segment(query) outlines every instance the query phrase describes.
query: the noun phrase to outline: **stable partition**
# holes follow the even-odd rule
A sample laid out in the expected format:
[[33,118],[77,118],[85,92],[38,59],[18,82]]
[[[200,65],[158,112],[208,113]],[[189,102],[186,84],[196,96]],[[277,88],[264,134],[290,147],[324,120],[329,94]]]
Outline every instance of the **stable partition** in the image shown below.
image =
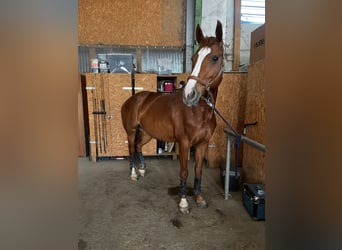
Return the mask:
[[[128,147],[127,136],[122,124],[121,115],[121,106],[132,94],[132,79],[131,74],[112,74],[100,73],[98,74],[88,73],[81,76],[87,101],[88,121],[88,131],[89,155],[91,160],[95,161],[100,158],[109,157],[123,157],[128,156]],[[136,76],[136,83],[137,91],[146,90],[155,91],[156,85],[156,74],[142,74]],[[156,155],[156,141],[152,140],[143,147],[143,154],[148,155]]]

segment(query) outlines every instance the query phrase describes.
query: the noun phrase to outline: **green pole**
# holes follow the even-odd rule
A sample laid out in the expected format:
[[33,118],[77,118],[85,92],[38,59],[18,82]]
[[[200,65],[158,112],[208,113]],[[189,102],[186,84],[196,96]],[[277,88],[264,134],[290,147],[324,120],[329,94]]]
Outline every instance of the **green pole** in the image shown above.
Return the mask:
[[[202,15],[202,0],[196,0],[195,5],[195,30],[197,26],[197,24],[201,25]],[[198,48],[198,44],[196,43],[194,46],[194,53],[196,52]],[[196,32],[194,32],[194,40],[196,40]]]

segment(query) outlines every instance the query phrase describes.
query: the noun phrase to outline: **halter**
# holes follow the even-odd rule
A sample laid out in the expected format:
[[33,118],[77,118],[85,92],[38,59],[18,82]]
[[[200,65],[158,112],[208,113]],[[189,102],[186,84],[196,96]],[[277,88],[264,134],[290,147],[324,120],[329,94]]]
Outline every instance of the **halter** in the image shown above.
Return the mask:
[[[206,98],[202,96],[200,98],[205,101],[208,106],[212,109],[212,111],[216,112],[219,116],[230,129],[232,131],[237,135],[239,134],[235,131],[235,130],[230,124],[222,115],[216,108],[214,102],[215,104],[215,102],[214,98],[210,90],[210,86],[212,81],[207,82],[200,78],[196,76],[191,75],[187,78],[189,79],[193,79],[197,81],[199,83],[204,86],[209,96],[210,97]],[[215,79],[217,78],[223,74],[222,67],[221,69],[213,81],[217,80]]]
[[[223,73],[222,66],[220,70],[218,73],[212,81],[207,82],[204,80],[198,77],[199,76],[190,75],[187,80],[192,79],[199,83],[200,84],[205,87],[205,89],[209,96],[207,99],[202,96],[200,98],[206,101],[206,102],[210,107],[215,105],[213,104],[215,101],[215,100],[210,90],[211,83],[216,81],[218,77],[222,76]],[[210,98],[213,101],[211,102],[210,102]],[[211,105],[208,104],[208,102],[211,103]]]
[[222,67],[224,66],[221,66],[221,68],[217,75],[215,77],[212,81],[207,82],[197,76],[191,75],[188,77],[187,82],[190,79],[192,79],[196,81],[205,87],[207,91],[210,88],[211,82],[216,80],[218,77],[222,76],[223,72]]

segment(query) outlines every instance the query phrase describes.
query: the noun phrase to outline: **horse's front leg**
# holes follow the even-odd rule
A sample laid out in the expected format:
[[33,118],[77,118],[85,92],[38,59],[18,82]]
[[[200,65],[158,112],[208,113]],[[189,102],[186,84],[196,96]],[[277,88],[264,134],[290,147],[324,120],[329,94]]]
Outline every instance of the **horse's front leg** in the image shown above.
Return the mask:
[[187,188],[186,183],[188,176],[188,165],[187,167],[188,161],[188,157],[189,145],[183,143],[183,144],[180,143],[179,147],[179,151],[180,171],[180,181],[179,198],[180,196],[179,208],[180,212],[184,213],[185,214],[189,213],[189,204],[186,198],[187,192]]
[[207,202],[205,200],[201,194],[201,184],[202,168],[204,156],[208,146],[208,143],[202,143],[195,146],[195,172],[194,185],[194,189],[195,201],[198,206],[202,208],[207,208],[208,206]]

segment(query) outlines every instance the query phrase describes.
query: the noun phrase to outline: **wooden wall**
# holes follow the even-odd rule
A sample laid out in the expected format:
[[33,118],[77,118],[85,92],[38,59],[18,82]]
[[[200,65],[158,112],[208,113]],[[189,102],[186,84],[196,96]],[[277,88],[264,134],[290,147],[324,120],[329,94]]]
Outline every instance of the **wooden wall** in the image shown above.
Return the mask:
[[[87,73],[82,75],[85,87],[87,88],[86,97],[87,95],[87,102],[89,134],[89,139],[90,157],[94,162],[100,157],[117,157],[128,156],[128,147],[127,136],[122,124],[121,115],[121,109],[122,105],[132,94],[131,86],[132,86],[131,74],[113,74],[101,73],[99,74]],[[152,91],[156,90],[156,75],[152,74],[140,74],[136,76],[137,86],[141,87],[145,90]],[[143,149],[143,155],[156,155],[156,144],[155,140],[151,140]],[[93,112],[101,112],[103,113],[94,114]]]
[[[224,73],[223,79],[220,85],[217,98],[216,107],[225,118],[238,133],[242,133],[244,121],[246,104],[245,101],[247,78],[247,73]],[[217,126],[213,135],[210,141],[206,157],[209,167],[219,167],[220,165],[225,163],[226,155],[226,135],[223,129],[228,127],[217,114],[216,116]],[[239,160],[241,165],[242,154],[240,150]],[[231,155],[234,156],[234,152],[232,147]],[[233,156],[231,160],[235,160]]]
[[[243,133],[244,124],[257,122],[256,126],[248,126],[246,132],[246,136],[260,143],[265,144],[265,88],[264,59],[250,65],[247,73],[225,73],[223,80],[219,88],[216,107],[231,125],[239,134]],[[258,150],[244,143],[240,145],[238,159],[239,170],[242,171],[242,182],[257,183],[265,183],[265,176],[264,163],[265,153]],[[226,143],[227,137],[223,129],[228,127],[217,115],[217,127],[210,141],[206,157],[207,161],[209,167],[218,167],[226,162]],[[232,140],[231,149],[231,166],[233,167],[235,163],[234,150],[234,140]]]
[[[246,92],[246,102],[245,123],[250,123],[257,122],[257,125],[247,127],[246,136],[256,141],[265,145],[265,77],[264,60],[259,60],[249,66],[248,81]],[[264,165],[265,153],[245,144],[243,150],[243,178],[245,182],[254,183],[265,183],[265,172]]]
[[79,0],[78,8],[79,14],[78,36],[79,44],[100,44],[123,45],[146,46],[183,46],[184,42],[184,25],[185,21],[184,14],[185,5],[184,0],[148,0],[144,1],[136,0],[114,1],[108,0]]

